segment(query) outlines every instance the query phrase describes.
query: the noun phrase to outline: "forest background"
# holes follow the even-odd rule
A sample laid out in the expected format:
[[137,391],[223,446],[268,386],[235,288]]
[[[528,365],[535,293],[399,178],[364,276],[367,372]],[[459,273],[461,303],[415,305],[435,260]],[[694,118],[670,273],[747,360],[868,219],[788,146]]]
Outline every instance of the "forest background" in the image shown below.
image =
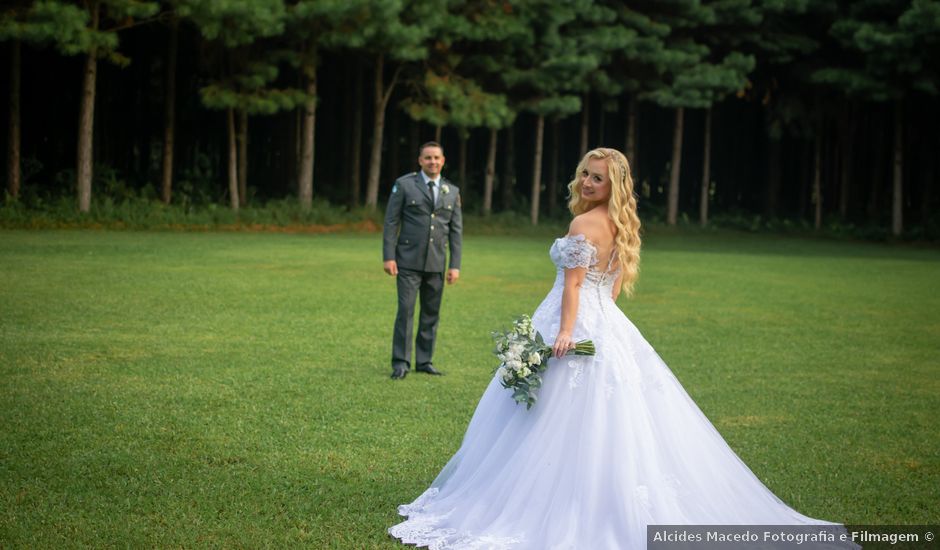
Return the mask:
[[583,152],[598,145],[622,148],[631,161],[644,221],[831,232],[871,238],[940,239],[938,196],[940,2],[885,0],[850,2],[806,0],[640,1],[288,0],[44,0],[6,2],[0,14],[5,127],[0,144],[6,152],[6,200],[0,208],[0,224],[11,227],[103,221],[146,225],[267,221],[277,224],[380,222],[380,206],[397,175],[414,169],[418,144],[433,138],[445,144],[448,177],[460,186],[467,213],[526,224],[564,217],[565,186]]

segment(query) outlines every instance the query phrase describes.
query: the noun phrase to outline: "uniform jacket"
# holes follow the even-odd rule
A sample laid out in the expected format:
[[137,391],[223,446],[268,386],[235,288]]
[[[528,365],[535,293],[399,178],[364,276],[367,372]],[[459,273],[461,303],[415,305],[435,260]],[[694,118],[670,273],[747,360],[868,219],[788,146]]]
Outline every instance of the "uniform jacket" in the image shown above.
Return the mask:
[[462,236],[462,216],[459,189],[445,178],[441,177],[437,203],[432,206],[432,193],[419,173],[413,172],[397,179],[392,189],[388,203],[383,232],[383,261],[396,260],[398,267],[418,271],[445,272],[446,248],[450,248],[449,269],[460,269]]

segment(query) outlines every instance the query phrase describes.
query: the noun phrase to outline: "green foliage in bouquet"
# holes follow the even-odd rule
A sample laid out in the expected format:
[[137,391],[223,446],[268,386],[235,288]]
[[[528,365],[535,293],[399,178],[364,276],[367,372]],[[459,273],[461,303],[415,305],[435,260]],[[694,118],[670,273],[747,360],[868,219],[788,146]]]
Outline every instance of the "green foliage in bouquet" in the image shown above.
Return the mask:
[[[503,387],[513,390],[512,398],[518,403],[525,403],[527,410],[531,408],[537,400],[536,394],[542,383],[542,374],[548,367],[548,359],[552,357],[552,347],[545,342],[541,334],[535,330],[530,317],[524,315],[514,320],[512,329],[504,332],[496,331],[492,333],[496,345],[494,351],[501,363],[495,370]],[[577,343],[574,349],[568,351],[565,355],[595,355],[594,343],[588,339]]]

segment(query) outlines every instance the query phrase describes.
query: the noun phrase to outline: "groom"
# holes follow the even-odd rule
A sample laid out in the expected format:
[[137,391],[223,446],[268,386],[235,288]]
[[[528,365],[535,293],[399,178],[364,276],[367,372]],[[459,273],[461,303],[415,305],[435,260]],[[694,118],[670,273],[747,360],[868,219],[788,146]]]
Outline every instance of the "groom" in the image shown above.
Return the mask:
[[413,331],[416,297],[420,294],[420,310],[418,331],[415,343],[415,361],[416,371],[434,375],[442,374],[431,364],[443,289],[446,249],[449,244],[450,256],[446,277],[448,285],[458,281],[461,256],[462,230],[461,202],[458,188],[440,175],[445,161],[442,147],[437,142],[428,142],[420,147],[418,160],[421,170],[399,177],[393,186],[387,207],[383,235],[383,268],[386,273],[397,278],[398,308],[394,328],[392,354],[392,379],[403,379],[409,371],[412,352],[411,340]]

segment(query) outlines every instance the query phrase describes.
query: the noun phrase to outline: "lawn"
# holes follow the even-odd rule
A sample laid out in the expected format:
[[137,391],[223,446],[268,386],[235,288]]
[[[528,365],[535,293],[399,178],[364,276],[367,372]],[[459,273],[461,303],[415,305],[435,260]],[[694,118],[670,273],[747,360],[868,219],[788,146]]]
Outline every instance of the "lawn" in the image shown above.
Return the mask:
[[[544,237],[467,236],[461,282],[445,291],[435,364],[448,375],[437,379],[413,374],[398,383],[387,379],[396,288],[381,270],[380,235],[75,231],[0,231],[0,546],[243,547],[396,548],[384,529],[397,521],[395,507],[420,495],[454,451],[494,366],[489,331],[536,307],[554,278]],[[727,233],[653,231],[647,239],[637,297],[618,301],[738,454],[778,496],[804,514],[847,523],[940,523],[940,422],[940,250]]]

